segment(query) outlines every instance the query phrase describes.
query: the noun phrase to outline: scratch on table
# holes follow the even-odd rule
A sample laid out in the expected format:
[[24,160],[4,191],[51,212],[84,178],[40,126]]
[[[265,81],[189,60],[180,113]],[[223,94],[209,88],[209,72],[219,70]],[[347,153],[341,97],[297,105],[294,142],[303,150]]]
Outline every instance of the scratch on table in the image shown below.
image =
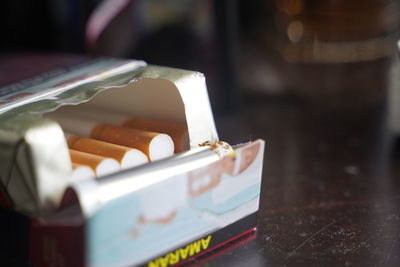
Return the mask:
[[330,223],[324,226],[319,230],[313,234],[308,238],[302,242],[302,243],[289,253],[287,257],[283,260],[286,261],[288,259],[297,251],[312,239],[319,234],[329,227],[335,223],[335,220]]

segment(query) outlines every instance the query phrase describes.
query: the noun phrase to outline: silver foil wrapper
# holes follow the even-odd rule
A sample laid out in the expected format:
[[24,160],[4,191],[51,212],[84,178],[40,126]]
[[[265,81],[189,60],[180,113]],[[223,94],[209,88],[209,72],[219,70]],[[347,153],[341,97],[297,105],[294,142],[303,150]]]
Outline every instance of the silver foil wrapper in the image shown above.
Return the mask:
[[[187,123],[191,147],[194,148],[205,141],[216,142],[218,138],[213,118],[204,77],[201,73],[158,66],[149,66],[142,61],[132,61],[102,58],[51,77],[44,77],[1,88],[0,92],[9,92],[0,96],[2,103],[0,107],[0,181],[16,210],[31,214],[45,213],[58,207],[64,191],[71,183],[71,164],[63,131],[57,123],[43,118],[43,114],[55,111],[64,106],[74,106],[85,103],[137,116],[145,115],[149,117]],[[149,172],[150,167],[156,169],[166,163],[158,162],[137,170],[137,172]],[[114,179],[103,179],[108,182],[121,179]],[[173,100],[177,102],[175,110],[173,107]],[[124,176],[122,172],[114,176],[118,177]],[[168,106],[164,104],[172,100]]]

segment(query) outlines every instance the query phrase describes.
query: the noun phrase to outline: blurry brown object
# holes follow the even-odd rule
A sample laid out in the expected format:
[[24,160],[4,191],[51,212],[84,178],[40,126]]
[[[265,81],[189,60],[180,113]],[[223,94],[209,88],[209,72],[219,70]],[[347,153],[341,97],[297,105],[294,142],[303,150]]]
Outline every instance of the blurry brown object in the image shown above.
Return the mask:
[[386,94],[386,81],[390,66],[391,57],[394,53],[400,22],[400,2],[396,0],[326,0],[322,1],[308,0],[275,0],[268,3],[272,12],[275,32],[273,39],[269,36],[265,40],[273,45],[283,60],[284,70],[288,79],[284,82],[288,88],[312,101],[334,109],[359,110],[378,106],[384,101]]
[[396,0],[328,0],[324,1],[304,0],[275,0],[276,14],[275,18],[280,35],[281,52],[285,59],[289,61],[314,62],[354,62],[378,59],[392,54],[400,20],[400,3]]

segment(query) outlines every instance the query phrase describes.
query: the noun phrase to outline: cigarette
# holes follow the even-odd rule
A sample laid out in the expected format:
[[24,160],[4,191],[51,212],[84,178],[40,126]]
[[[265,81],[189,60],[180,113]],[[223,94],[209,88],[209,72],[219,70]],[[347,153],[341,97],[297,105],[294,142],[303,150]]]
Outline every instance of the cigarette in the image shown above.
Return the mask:
[[100,123],[90,120],[73,117],[63,114],[56,114],[58,115],[48,116],[48,117],[58,122],[65,132],[73,133],[79,136],[89,137],[114,144],[135,148],[143,152],[147,156],[150,161],[156,161],[173,155],[174,151],[174,143],[172,139],[169,135],[160,133],[140,130]]
[[173,155],[174,151],[174,145],[173,141],[169,135],[153,132],[140,130],[100,123],[95,126],[92,130],[90,134],[92,138],[120,145],[136,148],[140,150],[147,155],[150,161],[154,161],[162,159]]
[[70,154],[72,163],[80,164],[81,165],[85,165],[89,167],[93,170],[97,177],[103,176],[112,173],[119,171],[121,167],[120,166],[118,162],[114,159],[110,158],[107,158],[100,156],[92,154],[71,149],[69,150]]
[[131,168],[147,163],[148,159],[146,155],[141,151],[137,149],[110,143],[94,139],[89,138],[85,138],[74,135],[70,136],[71,135],[66,134],[67,138],[67,142],[70,149],[93,154],[101,156],[106,157],[112,158],[118,161],[123,169]]
[[187,129],[185,125],[181,124],[166,122],[151,120],[138,119],[132,118],[128,118],[122,125],[122,126],[136,129],[148,131],[159,132],[167,134],[171,137],[174,143],[175,147],[175,152],[181,152],[189,149],[189,141]]
[[187,127],[185,124],[181,123],[168,122],[157,120],[140,119],[129,116],[116,112],[107,110],[91,108],[81,108],[77,109],[71,109],[65,110],[65,114],[73,118],[82,118],[87,120],[110,124],[119,125],[130,128],[167,134],[173,139],[175,148],[175,152],[181,152],[189,149],[189,139]]
[[96,177],[96,176],[93,170],[88,166],[75,163],[72,163],[72,179],[73,181],[77,181],[85,179],[91,179]]

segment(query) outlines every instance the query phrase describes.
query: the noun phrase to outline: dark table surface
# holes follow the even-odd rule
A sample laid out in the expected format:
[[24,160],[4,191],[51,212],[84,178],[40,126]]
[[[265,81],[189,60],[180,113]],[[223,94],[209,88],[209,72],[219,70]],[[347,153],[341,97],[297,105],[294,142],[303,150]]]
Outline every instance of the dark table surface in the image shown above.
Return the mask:
[[388,130],[385,108],[363,113],[356,116],[322,111],[320,107],[312,106],[294,99],[283,98],[271,99],[249,99],[239,114],[217,117],[217,124],[221,138],[233,143],[259,138],[266,139],[266,145],[262,188],[258,221],[258,230],[255,238],[218,255],[204,263],[204,266],[392,266],[400,266],[400,158],[396,146],[396,139]]
[[[395,139],[389,132],[386,119],[385,107],[353,116],[323,111],[320,107],[310,105],[297,99],[288,97],[246,97],[241,109],[234,113],[216,116],[216,123],[221,139],[234,144],[261,138],[266,140],[266,146],[257,234],[248,239],[244,239],[204,258],[190,262],[192,264],[209,266],[399,266],[400,262],[400,156],[395,147]],[[57,67],[61,61],[43,60],[42,56],[25,55],[21,57],[9,56],[0,61],[0,75],[3,85],[37,73],[37,66],[49,68]],[[63,59],[69,64],[81,61],[79,57],[67,57]],[[27,62],[35,62],[24,68],[19,68]]]

